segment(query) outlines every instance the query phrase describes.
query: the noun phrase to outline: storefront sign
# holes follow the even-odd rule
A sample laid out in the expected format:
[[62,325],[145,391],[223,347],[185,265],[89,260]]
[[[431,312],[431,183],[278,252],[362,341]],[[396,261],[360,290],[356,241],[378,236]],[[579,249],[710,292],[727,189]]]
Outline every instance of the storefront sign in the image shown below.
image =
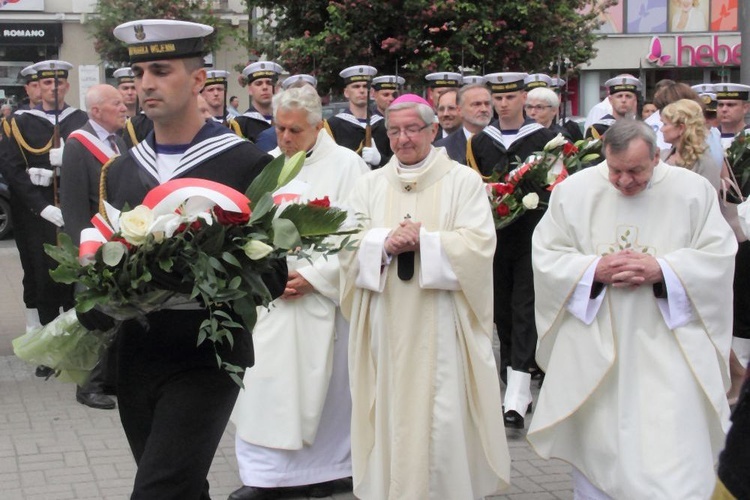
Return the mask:
[[[679,35],[672,37],[665,36],[661,37],[655,36],[651,39],[649,51],[645,59],[650,64],[659,66],[670,65],[675,65],[679,67],[706,67],[739,66],[741,59],[741,43],[731,45],[720,42],[719,35],[714,34],[703,38],[707,43],[696,43],[696,35],[687,36]],[[674,45],[668,43],[669,37],[674,39]],[[672,51],[666,50],[669,45],[673,47]]]
[[675,41],[677,53],[677,66],[683,66],[705,67],[722,66],[740,66],[741,43],[731,46],[719,43],[719,35],[712,35],[710,44],[692,45],[685,42],[683,36],[677,36]]
[[0,0],[0,11],[8,11],[12,10],[19,11],[44,11],[44,0]]
[[58,45],[62,43],[63,39],[61,23],[0,23],[0,45]]

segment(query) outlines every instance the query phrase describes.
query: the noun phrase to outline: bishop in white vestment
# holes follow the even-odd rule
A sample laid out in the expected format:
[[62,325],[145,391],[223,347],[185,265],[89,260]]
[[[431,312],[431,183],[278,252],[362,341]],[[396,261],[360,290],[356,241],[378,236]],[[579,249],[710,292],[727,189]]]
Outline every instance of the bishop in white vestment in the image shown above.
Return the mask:
[[[639,499],[709,499],[715,483],[714,463],[723,445],[730,414],[725,394],[729,384],[728,361],[732,332],[732,280],[737,243],[719,210],[715,189],[700,175],[659,162],[653,132],[643,122],[618,121],[605,135],[606,162],[573,175],[554,189],[548,210],[535,231],[533,239],[534,283],[537,291],[536,314],[539,337],[536,362],[547,373],[527,439],[541,456],[561,458],[575,466],[576,489],[592,498]],[[640,279],[653,263],[659,280]],[[614,269],[607,278],[601,278],[607,265]]]
[[[394,155],[387,165],[359,179],[348,202],[353,210],[364,215],[359,251],[341,255],[342,265],[346,272],[342,310],[351,319],[349,361],[352,398],[352,456],[354,492],[358,498],[375,500],[396,499],[468,500],[491,495],[509,484],[510,459],[503,427],[498,374],[492,350],[492,263],[496,236],[482,179],[472,170],[451,160],[443,150],[430,146],[436,132],[432,108],[420,97],[410,94],[397,98],[385,112]],[[399,246],[404,242],[412,248],[412,266],[405,265]]]

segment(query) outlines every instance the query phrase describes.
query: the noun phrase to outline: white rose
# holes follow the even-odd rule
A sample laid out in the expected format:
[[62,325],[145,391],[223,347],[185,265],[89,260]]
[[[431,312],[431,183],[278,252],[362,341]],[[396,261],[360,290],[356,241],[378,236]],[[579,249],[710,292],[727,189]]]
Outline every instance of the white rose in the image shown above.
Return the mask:
[[565,144],[566,140],[560,132],[559,134],[547,143],[544,147],[544,151],[550,151],[557,148],[562,146]]
[[243,250],[249,259],[254,260],[259,260],[267,256],[273,251],[273,247],[270,246],[260,241],[256,240],[251,240],[243,246]]
[[537,208],[539,201],[539,197],[537,193],[529,193],[523,197],[522,202],[523,206],[527,209],[531,210]]
[[120,231],[124,239],[129,243],[133,245],[140,245],[144,243],[149,235],[151,226],[153,222],[153,212],[147,207],[142,204],[129,211],[122,213],[119,220]]

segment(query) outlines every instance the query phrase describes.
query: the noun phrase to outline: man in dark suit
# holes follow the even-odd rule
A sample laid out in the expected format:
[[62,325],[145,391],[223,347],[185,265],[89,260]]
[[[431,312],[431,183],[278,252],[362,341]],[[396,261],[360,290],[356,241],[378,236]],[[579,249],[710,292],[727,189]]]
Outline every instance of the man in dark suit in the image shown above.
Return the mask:
[[458,106],[463,126],[448,136],[434,143],[435,147],[445,147],[448,155],[453,160],[463,164],[467,164],[467,144],[471,137],[480,132],[490,123],[492,116],[491,93],[485,84],[472,84],[462,87],[458,92]]
[[[138,467],[131,498],[145,499],[188,498],[209,500],[207,474],[238,394],[239,386],[217,364],[217,355],[225,362],[242,367],[253,366],[253,352],[251,334],[244,329],[233,331],[233,342],[220,344],[198,341],[200,326],[210,316],[205,308],[196,302],[185,307],[164,309],[147,314],[142,320],[123,321],[119,336],[117,395],[122,425]],[[214,31],[210,26],[190,22],[169,20],[138,20],[115,27],[114,36],[128,44],[141,106],[154,124],[154,130],[140,143],[113,161],[107,171],[106,182],[107,201],[117,209],[140,204],[151,189],[175,178],[196,178],[216,181],[243,192],[272,158],[222,125],[201,118],[196,97],[205,84],[206,72],[203,66],[203,38]],[[282,294],[287,278],[284,260],[276,272],[263,277],[273,298]],[[85,314],[80,317],[87,327],[101,328],[105,318]]]
[[[90,218],[98,212],[99,204],[99,182],[101,167],[113,157],[127,150],[125,143],[118,133],[125,124],[128,110],[121,93],[112,85],[102,84],[91,87],[87,92],[85,100],[89,121],[79,129],[70,134],[64,148],[63,165],[61,169],[60,199],[63,216],[66,222],[64,230],[72,239],[75,245],[79,245],[81,230],[91,226]],[[115,403],[105,392],[105,385],[112,385],[114,366],[114,348],[110,348],[97,366],[93,369],[87,382],[76,390],[76,401],[93,408],[104,409],[115,409]]]

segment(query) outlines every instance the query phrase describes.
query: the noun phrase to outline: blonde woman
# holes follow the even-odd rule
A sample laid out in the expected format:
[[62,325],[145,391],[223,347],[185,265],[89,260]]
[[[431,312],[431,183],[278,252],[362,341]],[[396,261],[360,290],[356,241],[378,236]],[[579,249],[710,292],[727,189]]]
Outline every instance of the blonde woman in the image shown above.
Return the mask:
[[665,142],[672,145],[671,149],[662,151],[662,158],[667,164],[686,168],[703,176],[718,190],[720,186],[720,179],[721,167],[710,154],[706,139],[707,132],[702,107],[695,101],[688,99],[681,99],[666,106],[661,113],[661,118],[663,123],[662,130]]

